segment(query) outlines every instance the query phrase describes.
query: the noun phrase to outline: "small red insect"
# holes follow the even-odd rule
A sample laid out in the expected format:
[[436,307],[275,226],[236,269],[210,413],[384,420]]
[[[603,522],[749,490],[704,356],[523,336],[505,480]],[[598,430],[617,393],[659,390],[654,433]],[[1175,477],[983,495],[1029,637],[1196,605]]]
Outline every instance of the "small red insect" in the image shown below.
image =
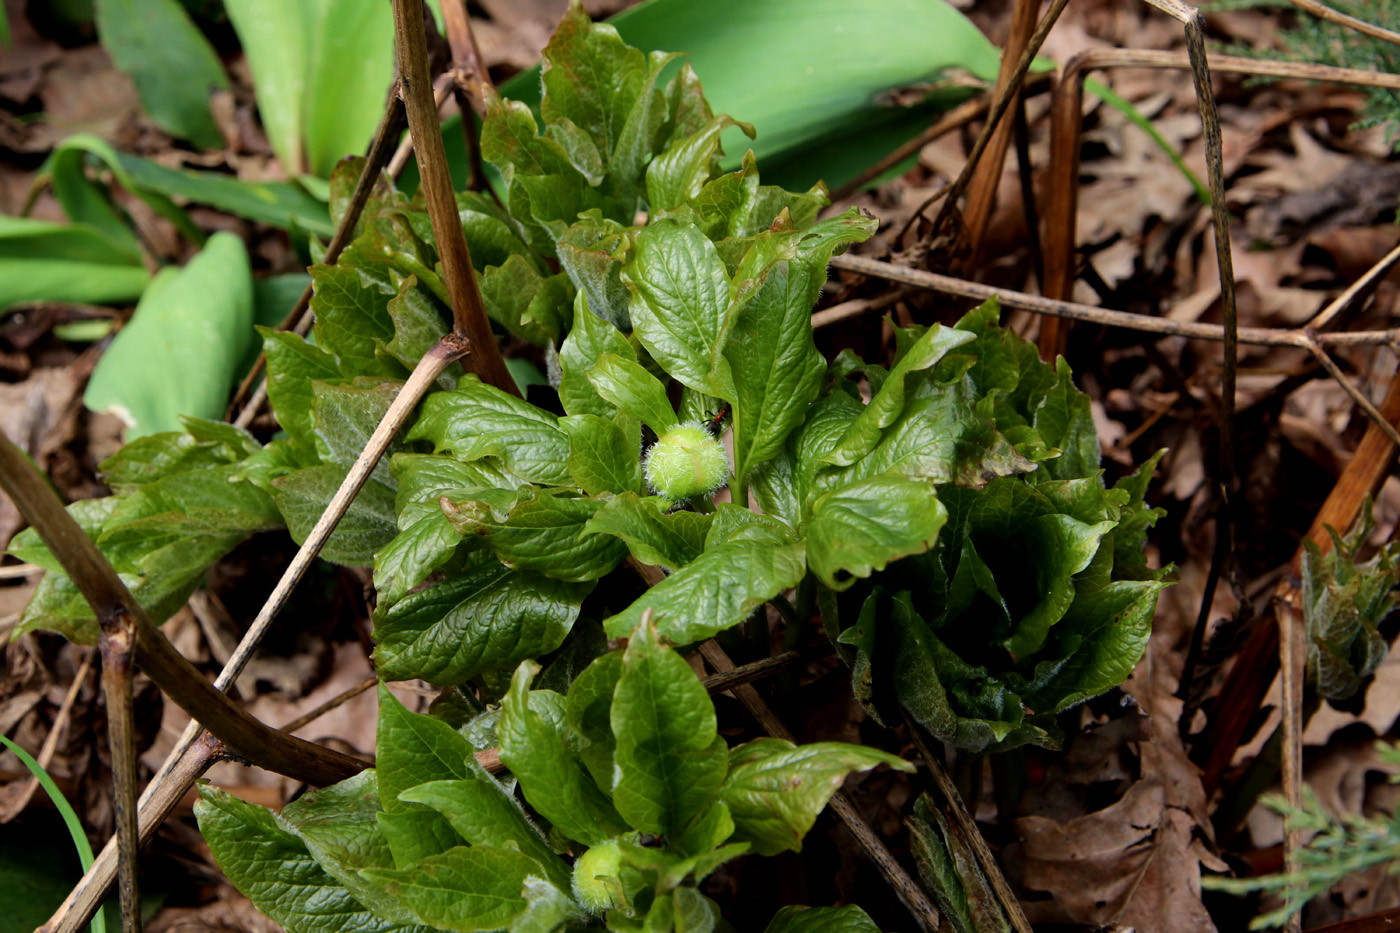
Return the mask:
[[729,416],[731,411],[731,407],[727,402],[721,406],[719,410],[714,412],[707,412],[703,424],[712,435],[717,436],[723,433],[723,423]]

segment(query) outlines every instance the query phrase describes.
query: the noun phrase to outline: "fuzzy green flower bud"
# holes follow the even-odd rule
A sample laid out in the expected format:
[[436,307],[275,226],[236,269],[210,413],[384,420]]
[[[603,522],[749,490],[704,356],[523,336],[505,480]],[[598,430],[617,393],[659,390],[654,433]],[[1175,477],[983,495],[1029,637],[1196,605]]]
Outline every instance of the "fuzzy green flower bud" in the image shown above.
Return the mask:
[[707,496],[724,486],[730,476],[728,460],[722,444],[699,422],[685,422],[662,434],[646,455],[645,472],[647,482],[656,493],[673,501],[681,501],[700,496]]
[[631,905],[631,898],[646,885],[644,877],[623,859],[618,840],[614,837],[587,850],[575,863],[572,879],[572,888],[575,899],[586,909],[596,916],[610,910],[627,910]]

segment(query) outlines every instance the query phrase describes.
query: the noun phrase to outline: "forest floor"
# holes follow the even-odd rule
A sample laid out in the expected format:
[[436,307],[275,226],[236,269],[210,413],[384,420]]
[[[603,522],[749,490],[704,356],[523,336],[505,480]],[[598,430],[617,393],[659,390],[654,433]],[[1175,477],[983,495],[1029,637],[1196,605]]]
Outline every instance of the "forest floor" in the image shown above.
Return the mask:
[[[1201,872],[1266,872],[1281,867],[1282,820],[1263,807],[1221,816],[1241,801],[1240,778],[1280,721],[1276,683],[1223,771],[1202,780],[1212,701],[1252,626],[1270,624],[1269,600],[1370,422],[1353,400],[1302,348],[1245,346],[1240,351],[1233,453],[1241,491],[1232,568],[1204,615],[1213,633],[1187,704],[1180,689],[1215,547],[1221,345],[1080,323],[1070,331],[1066,356],[1094,408],[1109,482],[1166,448],[1148,498],[1167,512],[1150,535],[1152,563],[1176,565],[1178,583],[1162,595],[1149,650],[1128,684],[1080,708],[1083,730],[1063,751],[1026,750],[1031,785],[1009,808],[999,807],[989,767],[974,810],[1034,923],[1123,924],[1145,932],[1243,928],[1259,903],[1200,891]],[[1304,82],[1258,84],[1216,75],[1241,327],[1300,328],[1399,242],[1400,171],[1383,128],[1357,129],[1360,91]],[[1124,114],[1087,95],[1075,239],[1084,263],[1073,300],[1185,322],[1220,323],[1222,306],[1210,212],[1187,177]],[[245,178],[276,177],[276,165],[257,126],[245,73],[219,109],[229,149],[201,156],[175,145],[144,118],[134,88],[92,41],[62,45],[34,31],[19,0],[6,0],[14,45],[0,53],[0,213],[19,213],[40,163],[57,142],[80,130],[167,163],[225,168]],[[113,828],[105,717],[93,651],[45,634],[24,634],[0,654],[0,732],[38,754],[79,811],[96,846]],[[103,345],[72,344],[53,335],[54,315],[0,316],[0,430],[23,445],[68,500],[104,494],[96,465],[120,445],[121,423],[82,408],[82,390]],[[325,566],[309,579],[237,687],[240,697],[260,720],[281,724],[372,679],[366,573]],[[1376,738],[1395,738],[1400,709],[1400,657],[1391,655],[1352,702],[1321,707],[1304,732],[1305,779],[1331,813],[1392,812],[1400,799],[1374,749]],[[735,865],[715,877],[731,904],[760,906],[810,896],[859,901],[884,929],[914,928],[834,818],[822,816],[803,855]],[[144,869],[154,932],[200,929],[275,930],[222,877],[196,831],[187,802],[151,845]],[[0,910],[0,933],[26,931],[44,920],[75,877],[56,816],[13,755],[0,755],[0,891],[30,887],[35,910]],[[235,551],[164,631],[202,670],[217,671],[292,551],[285,537],[261,536]],[[837,272],[822,306],[875,308],[821,328],[820,349],[877,351],[892,341],[883,313],[900,322],[953,321],[969,304]],[[1180,24],[1140,2],[1075,0],[1057,24],[1041,54],[1060,63],[1090,48],[1185,49]],[[905,174],[848,200],[881,218],[881,233],[857,252],[887,257],[915,209],[962,169],[980,123],[929,142]],[[1118,68],[1096,75],[1139,109],[1200,179],[1207,176],[1205,141],[1189,72]],[[902,740],[870,722],[850,696],[845,668],[828,656],[802,669],[788,708],[799,738],[846,738],[898,749]],[[473,26],[497,81],[533,64],[565,6],[562,0],[480,0]],[[1002,288],[1037,293],[1036,262],[1013,151],[973,278]],[[1308,909],[1304,929],[1400,906],[1400,881],[1380,867],[1338,886]],[[884,772],[852,779],[847,788],[897,853],[907,851],[899,820],[917,792],[905,776]],[[1295,12],[1270,8],[1208,14],[1209,40],[1269,49]],[[354,696],[304,734],[356,753],[373,752],[373,691]],[[298,261],[284,234],[194,207],[196,222],[246,236],[258,275],[294,271]],[[156,768],[183,727],[184,714],[147,683],[137,697],[144,765]],[[1337,360],[1358,389],[1379,403],[1398,368],[1393,347],[1348,347]],[[210,781],[272,807],[297,790],[289,780],[227,763],[209,774]],[[1044,205],[1049,145],[1048,94],[1027,99],[1031,181]],[[8,635],[38,581],[31,567],[0,565],[0,634]],[[1400,278],[1390,277],[1345,323],[1354,331],[1386,328],[1400,299]],[[1390,540],[1400,519],[1400,483],[1391,475],[1375,495],[1373,544]],[[963,9],[997,43],[1007,35],[1012,4],[993,0]],[[174,231],[134,202],[131,209],[156,249],[179,251]],[[13,505],[0,498],[0,547],[24,525]],[[47,192],[34,203],[33,217],[63,219]],[[422,708],[433,691],[404,683],[399,696]],[[1016,311],[1010,323],[1033,339],[1041,321]],[[732,700],[718,699],[722,728],[743,718]]]

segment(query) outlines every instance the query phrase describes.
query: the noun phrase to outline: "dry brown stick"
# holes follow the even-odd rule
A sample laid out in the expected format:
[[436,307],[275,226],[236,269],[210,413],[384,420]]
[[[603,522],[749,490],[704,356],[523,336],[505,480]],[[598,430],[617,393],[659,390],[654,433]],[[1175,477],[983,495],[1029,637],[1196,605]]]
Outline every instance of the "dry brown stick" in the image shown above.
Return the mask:
[[1018,60],[1010,80],[998,95],[957,179],[946,188],[927,199],[914,213],[906,223],[897,240],[902,241],[904,234],[922,213],[942,196],[946,199],[930,229],[926,242],[941,231],[969,181],[971,173],[989,142],[993,129],[1007,110],[1014,96],[1018,93],[1034,59],[1059,16],[1067,4],[1067,0],[1053,0],[1035,30]]
[[[832,258],[831,267],[977,301],[997,298],[1005,307],[1106,326],[1118,327],[1169,336],[1216,341],[1224,340],[1223,326],[1196,322],[1182,322],[1101,308],[1069,301],[1057,300],[994,287],[858,256],[848,254]],[[1385,345],[1400,338],[1400,328],[1376,331],[1306,334],[1300,330],[1239,327],[1239,343],[1249,345],[1291,347],[1307,350],[1310,339],[1325,347]]]
[[[404,133],[387,166],[386,170],[391,177],[397,179],[402,173],[413,153],[413,139],[411,133]],[[451,93],[456,76],[451,72],[444,72],[435,79],[433,88],[435,104],[440,114],[444,104]]]
[[[206,734],[206,741],[191,749],[178,761],[165,782],[151,782],[143,796],[139,819],[139,843],[144,844],[179,803],[188,788],[214,763],[223,757],[222,744]],[[104,900],[116,874],[116,840],[113,836],[98,854],[92,864],[49,920],[35,933],[80,933]]]
[[[1281,721],[1282,743],[1280,766],[1285,799],[1296,812],[1303,804],[1301,792],[1302,776],[1301,740],[1304,726],[1302,710],[1306,651],[1303,628],[1304,622],[1299,589],[1286,581],[1279,587],[1283,591],[1276,604],[1281,674]],[[1296,872],[1299,867],[1297,862],[1302,839],[1301,832],[1293,816],[1285,819],[1284,852],[1286,871]],[[1300,915],[1294,914],[1287,926],[1295,933],[1300,929]]]
[[495,95],[495,88],[483,63],[470,23],[470,19],[463,0],[443,0],[441,6],[445,29],[452,55],[452,89],[460,114],[460,125],[468,156],[468,190],[478,191],[488,186],[481,156],[479,141],[472,114],[478,119],[484,119],[488,100]]
[[[922,891],[860,816],[845,795],[839,791],[831,797],[829,805],[845,824],[915,919],[926,930],[932,933],[940,928],[940,915]],[[791,742],[794,737],[750,683],[733,686],[732,692],[769,735]],[[716,641],[709,639],[701,644],[699,650],[718,675],[736,670],[732,660]]]
[[1339,315],[1345,312],[1358,300],[1370,295],[1400,259],[1400,245],[1398,245],[1369,269],[1339,296],[1331,302],[1308,323],[1309,328],[1320,330],[1327,326]]
[[492,331],[477,284],[454,196],[429,74],[421,0],[393,0],[396,50],[402,90],[428,212],[443,270],[443,277],[452,302],[453,332],[468,344],[470,355],[464,363],[487,383],[516,396],[520,393],[504,362]]
[[350,688],[282,726],[280,730],[292,734],[329,712],[377,685],[378,681],[377,676],[371,676]]
[[1335,361],[1314,341],[1310,341],[1307,347],[1317,361],[1364,411],[1374,424],[1383,430],[1392,443],[1400,445],[1400,430],[1390,423],[1380,411],[1346,376]]
[[133,705],[133,660],[136,622],[128,613],[118,611],[103,620],[100,649],[103,664],[102,681],[107,708],[109,748],[115,792],[113,802],[118,853],[120,915],[123,933],[139,933],[141,926],[140,897],[137,875],[138,867],[137,757]]
[[[992,214],[1014,128],[1013,114],[1004,114],[991,129],[991,135],[985,151],[976,164],[968,183],[963,218],[967,231],[973,270],[979,265],[985,231]],[[1016,65],[1035,31],[1040,4],[1038,0],[1015,0],[1010,31],[1004,47],[995,90],[999,100],[1013,81]],[[1009,111],[1019,107],[1021,99],[1019,90],[1014,90],[1009,99]]]
[[811,318],[811,325],[815,329],[834,324],[871,311],[881,310],[901,299],[905,293],[903,289],[895,289],[876,296],[849,300],[814,313]]
[[1400,46],[1400,34],[1336,10],[1316,0],[1290,0],[1295,6],[1322,19],[1347,27],[1371,37]]
[[[388,162],[405,124],[404,107],[391,88],[385,109],[365,157],[365,163],[347,208],[326,249],[322,262],[331,265],[353,238],[355,228],[382,169]],[[258,413],[262,403],[241,405],[265,366],[265,356],[260,354],[253,368],[240,384],[228,409],[230,418],[237,411],[236,426],[246,427]],[[313,295],[313,287],[309,282],[296,303],[276,329],[289,330],[305,316]],[[265,388],[259,397],[265,399]]]
[[[839,202],[875,179],[889,171],[901,162],[917,154],[924,146],[950,132],[964,126],[983,115],[991,108],[992,96],[985,93],[960,104],[940,116],[936,122],[858,174],[855,178],[831,192],[832,202]],[[1026,96],[1044,91],[1050,84],[1051,74],[1047,72],[1027,77],[1023,82],[1022,94]]]

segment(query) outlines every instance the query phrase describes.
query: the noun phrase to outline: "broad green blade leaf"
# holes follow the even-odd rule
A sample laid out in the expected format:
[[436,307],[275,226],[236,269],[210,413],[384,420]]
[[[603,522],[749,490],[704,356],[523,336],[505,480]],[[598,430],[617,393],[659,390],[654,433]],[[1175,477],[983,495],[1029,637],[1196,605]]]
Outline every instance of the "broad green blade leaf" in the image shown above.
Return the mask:
[[486,931],[503,929],[527,906],[523,891],[527,878],[537,875],[539,867],[533,858],[511,849],[482,846],[461,846],[414,864],[411,870],[367,869],[366,877],[384,888],[414,911],[425,923],[436,929],[456,931]]
[[[309,36],[307,68],[301,108],[308,170],[322,178],[328,178],[340,157],[362,153],[376,129],[393,75],[393,13],[387,5],[363,0],[323,0],[305,6],[315,17]],[[264,97],[257,98],[262,108]]]
[[614,805],[631,826],[642,831],[675,837],[711,803],[724,781],[728,751],[724,738],[717,735],[714,711],[708,694],[684,658],[661,642],[654,625],[644,621],[632,631],[610,712],[612,730],[617,741],[616,754],[617,779],[613,792]]
[[600,397],[586,373],[605,354],[614,354],[625,360],[636,361],[636,351],[616,327],[592,313],[584,291],[580,290],[575,300],[574,313],[574,327],[559,350],[560,374],[559,392],[562,405],[569,415],[592,414],[604,417],[613,417],[617,412],[616,406]]
[[470,556],[467,565],[450,579],[400,600],[392,609],[376,618],[374,656],[381,676],[391,680],[420,678],[439,685],[458,684],[485,671],[507,668],[558,648],[571,628],[591,584],[566,583],[537,574],[511,571],[489,554]]
[[587,377],[598,394],[605,401],[651,428],[659,436],[674,427],[678,422],[663,385],[658,379],[638,363],[613,353],[603,353],[587,372]]
[[497,458],[512,472],[526,480],[543,485],[566,486],[573,480],[567,469],[570,437],[559,428],[555,417],[518,398],[482,383],[473,375],[468,375],[455,391],[431,393],[424,401],[419,418],[407,435],[407,441],[430,440],[438,452],[449,451],[459,458],[470,461],[485,457]]
[[1050,478],[1071,478],[1089,475],[1098,469],[1101,454],[1098,439],[1091,412],[1089,398],[1074,387],[1068,363],[1060,357],[1056,362],[1057,381],[1036,412],[1034,425],[1046,443],[1063,451],[1063,456],[1045,461],[1042,468]]
[[206,248],[181,271],[162,274],[168,280],[147,292],[132,319],[101,358],[84,395],[84,403],[93,411],[115,411],[129,426],[128,437],[181,429],[180,414],[213,419],[222,416],[236,371],[252,335],[252,286],[247,254],[241,239],[226,232],[211,237]]
[[224,142],[208,106],[212,90],[228,88],[228,81],[218,57],[178,0],[97,0],[94,4],[99,36],[117,68],[134,79],[144,108],[161,129],[205,149],[219,148]]
[[537,861],[537,871],[556,886],[567,889],[570,878],[569,868],[549,847],[538,829],[529,821],[519,803],[479,765],[474,765],[470,778],[429,782],[402,792],[400,800],[423,804],[442,814],[470,845],[496,845],[514,848]]
[[775,915],[764,933],[880,933],[879,928],[859,906],[853,904],[840,907],[816,907],[790,906],[781,908]]
[[674,643],[686,644],[703,640],[742,621],[756,607],[799,582],[806,571],[805,546],[764,540],[738,540],[707,548],[703,554],[649,590],[625,610],[604,621],[609,636],[622,637],[636,627],[646,609],[653,611],[653,623],[661,634]]
[[621,279],[620,273],[625,255],[631,244],[630,236],[620,223],[589,214],[581,218],[565,230],[555,245],[560,264],[574,286],[585,298],[587,306],[599,318],[625,331],[631,331],[628,292]]
[[[372,567],[375,553],[390,543],[396,535],[393,490],[372,478],[363,487],[327,541],[320,554],[323,559],[347,566]],[[286,520],[289,532],[299,544],[305,541],[346,477],[348,468],[337,464],[325,464],[300,469],[272,480],[271,486],[278,509]]]
[[712,165],[718,153],[721,133],[729,127],[739,127],[752,139],[754,132],[751,125],[740,123],[727,115],[720,115],[712,119],[698,132],[678,140],[652,160],[647,169],[647,198],[652,210],[673,210],[690,199],[699,195],[711,177]]
[[[290,933],[337,933],[351,929],[368,933],[387,933],[423,929],[385,921],[370,911],[316,862],[301,839],[281,827],[276,816],[264,808],[243,801],[210,785],[202,785],[194,810],[201,832],[223,874],[262,912]],[[295,890],[298,896],[287,897],[288,890]]]
[[417,920],[407,909],[377,886],[366,881],[358,872],[365,868],[394,868],[395,864],[389,845],[380,828],[377,817],[382,815],[375,771],[370,769],[331,787],[313,789],[283,808],[280,815],[283,826],[299,838],[322,869],[380,918],[396,923],[413,924]]
[[507,696],[503,699],[498,731],[502,759],[518,779],[526,799],[533,808],[569,838],[591,846],[628,829],[607,796],[596,784],[572,748],[565,723],[554,718],[542,716],[530,699],[543,691],[529,692],[529,684],[538,666],[526,660],[515,670]]
[[515,916],[510,927],[511,933],[554,933],[570,929],[587,921],[587,915],[567,892],[568,888],[562,891],[547,882],[537,878],[526,878],[524,885],[524,896],[527,903],[525,910]]
[[64,301],[99,304],[125,302],[139,297],[150,278],[140,258],[93,227],[83,224],[62,225],[16,217],[0,216],[0,310],[23,301]]
[[549,43],[547,53],[550,64],[542,73],[543,95],[541,113],[548,124],[564,119],[589,135],[600,153],[611,154],[623,136],[624,124],[642,92],[647,69],[647,57],[643,51],[626,46],[611,27],[595,28],[581,6],[571,5]]
[[784,850],[801,851],[801,841],[819,814],[850,772],[863,771],[884,764],[903,771],[913,772],[913,765],[896,756],[865,747],[831,742],[797,746],[783,739],[759,738],[735,747],[730,754],[730,767],[719,799],[727,805],[735,823],[735,841],[748,841],[759,855],[775,855]]
[[702,553],[711,520],[710,516],[688,511],[667,512],[670,503],[654,497],[642,498],[629,491],[614,498],[589,520],[585,531],[611,534],[623,539],[634,557],[645,564],[663,566],[675,571],[688,564]]
[[560,419],[559,425],[570,437],[569,469],[577,486],[593,497],[608,494],[635,493],[642,488],[642,474],[637,443],[614,421],[594,415],[575,415]]
[[930,485],[886,473],[826,494],[814,503],[806,541],[808,564],[825,585],[837,590],[850,587],[857,577],[868,577],[874,570],[883,570],[890,561],[931,549],[948,516]]
[[729,302],[729,278],[713,244],[695,228],[670,221],[659,221],[638,232],[631,258],[621,274],[633,297],[630,308],[636,336],[667,373],[698,392],[711,393],[711,349],[719,340]]
[[412,713],[380,682],[378,689],[379,712],[376,744],[377,750],[376,769],[381,805],[388,814],[413,813],[425,821],[422,831],[435,840],[451,839],[458,846],[462,840],[446,819],[428,807],[400,799],[400,793],[432,781],[466,779],[472,774],[474,750],[464,737],[445,722],[427,715]]
[[[315,446],[321,460],[349,468],[369,445],[369,441],[402,387],[398,382],[381,383],[358,382],[353,385],[313,382],[312,386],[312,418],[315,428]],[[370,475],[372,480],[392,490],[396,487],[387,460],[382,459]],[[386,458],[397,452],[401,445],[391,442],[386,452]]]
[[247,57],[253,80],[260,115],[271,146],[288,176],[302,173],[307,167],[303,149],[305,92],[317,12],[324,5],[317,3],[291,3],[280,0],[226,0],[225,7]]

